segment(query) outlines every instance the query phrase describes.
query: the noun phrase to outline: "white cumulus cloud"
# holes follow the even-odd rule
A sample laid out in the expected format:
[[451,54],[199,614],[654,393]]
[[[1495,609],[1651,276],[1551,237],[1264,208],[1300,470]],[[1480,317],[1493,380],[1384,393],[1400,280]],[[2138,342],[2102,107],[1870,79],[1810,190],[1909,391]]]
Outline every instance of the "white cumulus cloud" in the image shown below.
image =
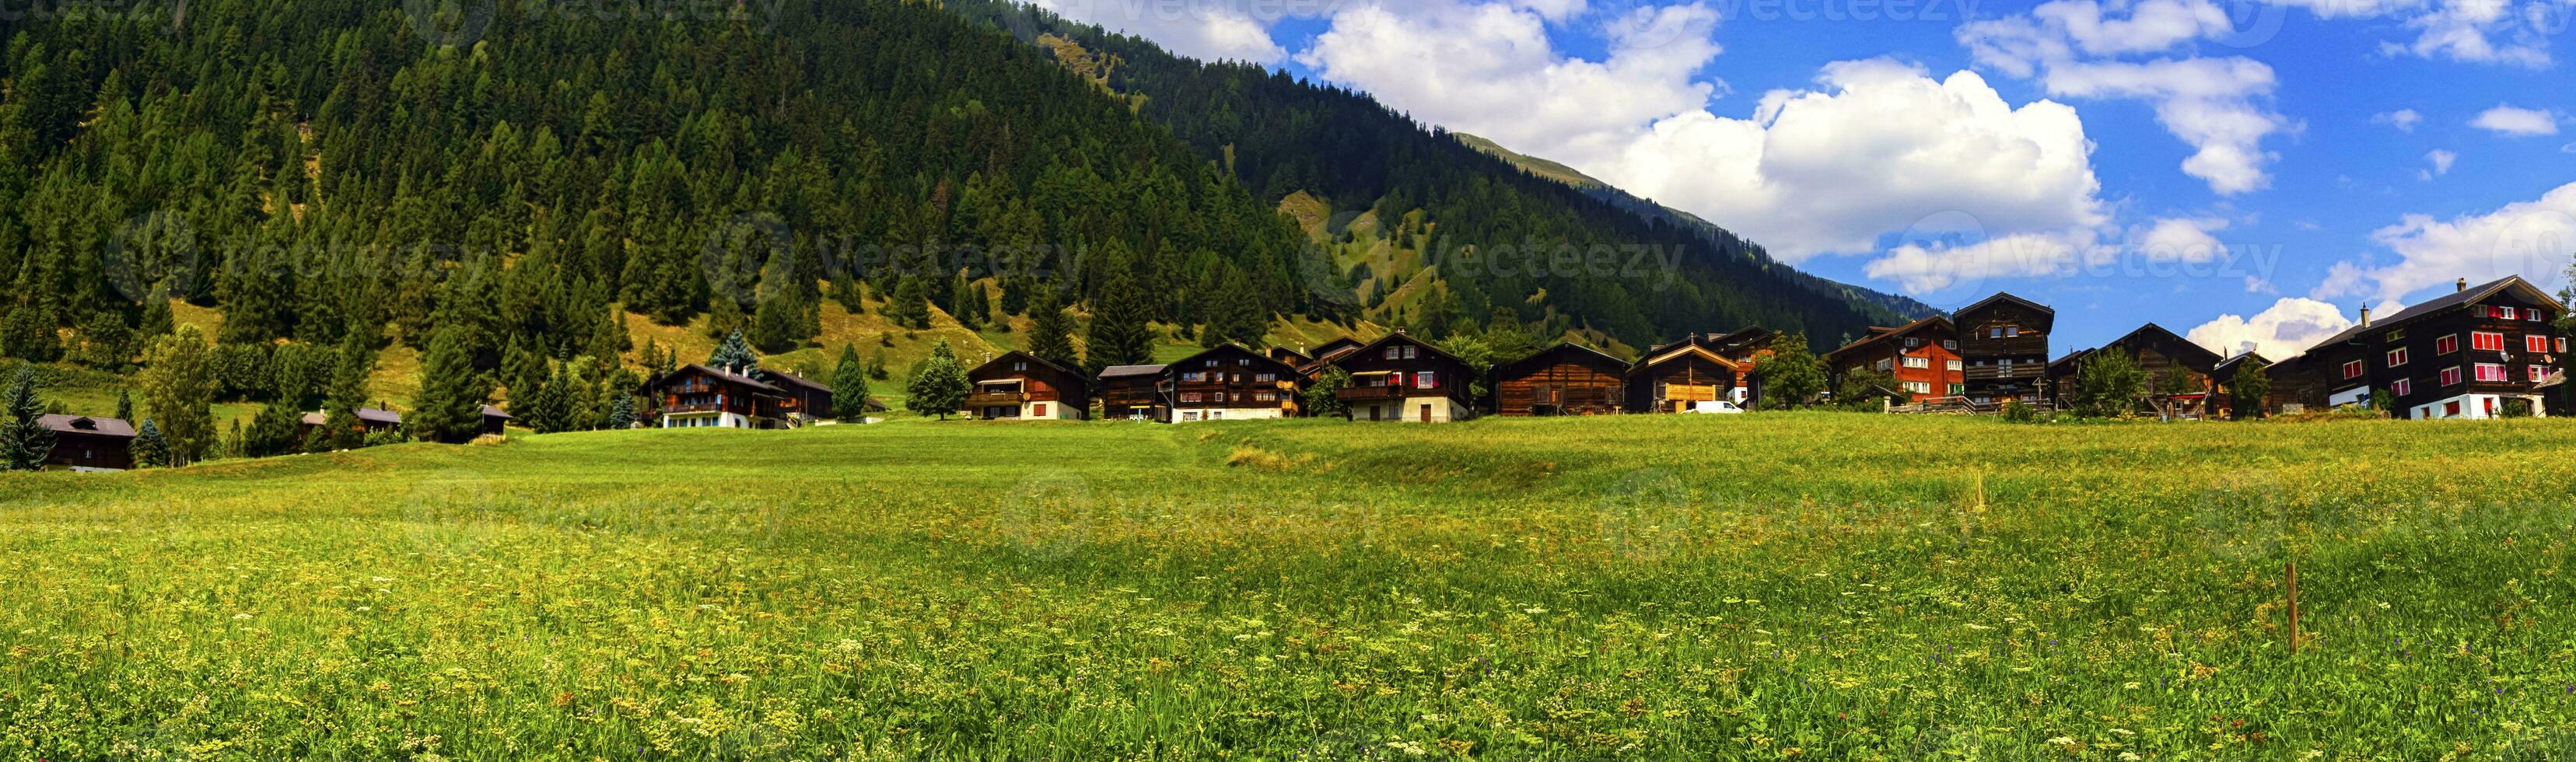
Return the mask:
[[2423,170],[2419,170],[2419,179],[2429,180],[2437,176],[2444,175],[2456,164],[2457,154],[2451,151],[2442,149],[2436,149],[2430,152],[2424,157],[2430,166]]
[[2396,111],[2377,114],[2372,117],[2372,123],[2389,125],[2402,132],[2412,133],[2415,127],[2423,121],[2423,115],[2411,109],[2400,109]]
[[2230,356],[2248,351],[2258,352],[2268,359],[2278,361],[2298,354],[2320,341],[2350,327],[2353,323],[2335,305],[2307,298],[2282,298],[2270,307],[2250,317],[2233,314],[2224,314],[2187,332],[2186,339],[2205,348]]
[[2476,283],[2518,274],[2546,289],[2555,287],[2571,252],[2576,252],[2576,182],[2551,190],[2536,200],[2509,204],[2487,213],[2464,215],[2445,220],[2422,214],[2405,215],[2399,223],[2375,230],[2370,238],[2396,255],[2398,262],[2375,266],[2348,262],[2338,264],[2315,293],[2319,297],[2363,296],[2383,302],[2400,300],[2408,294],[2454,283],[2460,277]]
[[2558,133],[2557,117],[2549,111],[2516,107],[2508,104],[2500,104],[2479,114],[2470,122],[2472,126],[2507,136],[2522,137],[2553,135]]
[[1273,40],[1268,27],[1286,17],[1280,15],[1283,4],[1266,0],[1191,0],[1183,3],[1166,0],[1027,0],[1035,6],[1069,19],[1147,38],[1178,54],[1209,60],[1240,60],[1271,65],[1286,59],[1286,51]]

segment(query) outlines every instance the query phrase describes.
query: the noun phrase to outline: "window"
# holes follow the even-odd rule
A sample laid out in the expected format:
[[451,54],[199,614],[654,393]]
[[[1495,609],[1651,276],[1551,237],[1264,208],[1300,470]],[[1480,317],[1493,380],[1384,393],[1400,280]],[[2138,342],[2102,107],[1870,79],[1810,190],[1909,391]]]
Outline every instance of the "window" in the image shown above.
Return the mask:
[[2440,370],[2439,378],[2441,385],[2446,387],[2459,384],[2462,380],[2462,370],[2457,366]]
[[1908,356],[1903,359],[1904,367],[1911,369],[1926,369],[1930,367],[1930,362],[1928,358]]
[[1204,361],[1203,362],[1203,367],[1207,367],[1211,368],[1216,367],[1220,364],[1216,359],[1209,359]]
[[2535,383],[2545,381],[2549,373],[2547,366],[2539,365],[2530,365],[2528,368],[2528,380]]
[[2530,322],[2544,322],[2544,316],[2540,309],[2535,308],[2525,310],[2526,320]]
[[1963,384],[1954,383],[1948,385],[1948,394],[1952,396],[1963,396],[1965,388]]
[[1947,361],[1947,371],[1958,372],[1963,370],[1963,364],[1962,360],[1952,359]]
[[2454,334],[2436,338],[2435,347],[2437,354],[2450,354],[2458,351],[2458,336]]
[[2342,370],[2342,375],[2344,379],[2351,379],[2360,377],[2364,372],[2364,363],[2358,359],[2344,363]]
[[1204,399],[1204,394],[1194,392],[1180,393],[1180,402],[1187,404],[1201,403]]
[[2403,341],[2407,335],[2405,329],[2398,329],[2389,332],[2385,337],[2384,342],[2392,344]]
[[2549,337],[2543,335],[2533,334],[2526,336],[2526,351],[2533,353],[2548,353],[2550,349]]
[[2399,379],[2392,383],[2390,389],[2393,395],[2400,398],[2412,395],[2411,379]]
[[1034,416],[1042,417],[1048,415],[1046,403],[1035,403],[1032,408]]
[[1275,383],[1277,376],[1273,373],[1260,373],[1255,375],[1255,381],[1258,383]]
[[2385,361],[2386,367],[2394,368],[2406,365],[2408,358],[2408,350],[2403,347],[2387,351]]
[[1416,359],[1418,347],[1412,346],[1406,346],[1402,348],[1403,359]]
[[1201,382],[1205,380],[1206,374],[1202,372],[1192,372],[1183,374],[1182,379],[1184,382],[1195,383]]
[[1254,399],[1261,402],[1274,402],[1278,399],[1276,391],[1263,391],[1261,392],[1256,392]]
[[1422,371],[1415,374],[1415,388],[1420,389],[1431,389],[1436,388],[1436,376],[1435,372],[1429,371]]
[[2501,307],[2500,317],[2505,320],[2515,320],[2520,319],[2516,307]]
[[1402,348],[1390,346],[1385,351],[1385,359],[1402,359]]
[[1027,362],[1014,362],[1014,371],[1027,371]]
[[1906,349],[1917,349],[1923,344],[1919,338],[1908,337],[1904,341],[1904,345]]
[[2498,364],[2482,364],[2475,364],[2476,380],[2480,382],[2502,382],[2507,380],[2505,366]]
[[1903,383],[1904,390],[1913,394],[1929,394],[1931,390],[1931,384],[1927,382],[1908,381]]
[[1212,395],[1212,401],[1218,403],[1224,403],[1229,399],[1226,392],[1217,392]]
[[2446,403],[2445,408],[2445,415],[2455,417],[2461,414],[2462,410],[2462,406],[2460,402],[2455,401]]
[[2002,338],[2004,335],[2004,329],[2000,327],[1990,329],[1989,338]]
[[1880,371],[1887,371],[1891,370],[1891,365],[1889,361],[1883,359],[1875,362],[1875,368]]
[[1944,349],[1955,351],[1957,348],[1957,342],[1954,340],[1944,340],[1940,342]]
[[2502,333],[2494,332],[2472,332],[2471,336],[2472,349],[2479,351],[2503,351],[2505,345]]
[[2007,326],[2004,331],[2004,336],[2008,338],[2018,337],[2019,333],[2017,326]]
[[2557,352],[2563,354],[2567,352],[2568,340],[2565,338],[2558,338],[2554,341]]
[[1238,358],[1238,366],[1248,367],[1251,363],[1250,358]]

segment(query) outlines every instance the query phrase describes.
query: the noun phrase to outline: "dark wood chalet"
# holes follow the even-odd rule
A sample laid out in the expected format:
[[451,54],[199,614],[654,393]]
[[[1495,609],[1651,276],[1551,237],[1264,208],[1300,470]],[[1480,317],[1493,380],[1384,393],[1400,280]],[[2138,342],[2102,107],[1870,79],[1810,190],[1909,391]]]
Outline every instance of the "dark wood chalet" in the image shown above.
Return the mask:
[[1692,335],[1682,340],[1652,348],[1625,375],[1626,400],[1625,409],[1630,412],[1673,413],[1688,411],[1704,402],[1736,401],[1739,380],[1745,376],[1740,365],[1717,351],[1715,337]]
[[1064,367],[1022,351],[1012,351],[972,369],[967,375],[974,387],[967,398],[964,411],[971,418],[978,420],[1027,421],[1036,420],[1081,420],[1087,418],[1089,405],[1089,379],[1080,371]]
[[[399,413],[378,407],[362,407],[355,411],[354,416],[358,421],[351,428],[369,435],[401,431],[403,420]],[[302,433],[309,436],[312,430],[323,426],[328,419],[328,410],[306,413],[301,417]],[[492,408],[486,407],[486,412],[493,412]]]
[[1444,422],[1469,419],[1474,416],[1472,386],[1473,368],[1467,362],[1400,331],[1355,349],[1332,354],[1326,363],[1351,375],[1350,384],[1336,392],[1336,399],[1349,408],[1350,419],[1373,421]]
[[1504,416],[1538,416],[1616,414],[1624,409],[1627,362],[1581,345],[1565,342],[1518,360],[1492,369],[1493,411]]
[[1207,350],[1170,364],[1166,372],[1171,390],[1171,422],[1186,422],[1290,418],[1298,414],[1300,407],[1299,392],[1307,381],[1297,367],[1238,345],[1227,345]]
[[792,396],[786,389],[748,375],[691,363],[649,381],[642,391],[656,408],[655,417],[661,428],[719,427],[753,429],[781,429],[793,425],[787,414]]
[[831,387],[794,374],[775,370],[764,369],[753,372],[752,376],[781,390],[785,398],[779,405],[780,415],[792,426],[802,426],[832,419],[834,415],[834,399]]
[[1314,348],[1309,355],[1317,362],[1329,362],[1343,354],[1359,349],[1367,344],[1351,337],[1339,337],[1331,340]]
[[137,432],[129,422],[121,419],[44,413],[38,417],[38,424],[54,434],[54,446],[42,466],[47,469],[78,471],[119,471],[133,468],[131,445]]
[[1963,379],[1965,396],[1982,405],[2016,400],[2039,401],[2047,398],[2045,369],[2050,362],[2048,336],[2053,329],[2054,311],[2049,307],[2005,293],[1999,293],[1957,311],[1952,319],[1958,332],[1961,358],[1965,364]]
[[2455,284],[2455,291],[2375,321],[2366,308],[2356,325],[2271,368],[2273,392],[2287,404],[2312,409],[2368,404],[2376,393],[2386,392],[2398,417],[2416,419],[2500,417],[2527,409],[2534,415],[2547,414],[2540,385],[2555,373],[2568,347],[2553,325],[2565,308],[2547,293],[2517,276],[2472,286],[2462,279]]
[[1315,357],[1303,351],[1282,346],[1271,347],[1266,354],[1272,359],[1296,368],[1304,368],[1312,364],[1316,361]]
[[1103,420],[1133,420],[1166,422],[1170,421],[1171,403],[1166,375],[1167,365],[1122,365],[1105,368],[1093,384],[1095,395],[1101,403]]
[[[2149,407],[2139,412],[2151,412],[2166,418],[2192,419],[2218,415],[2224,409],[2216,403],[2221,384],[2216,371],[2224,358],[2156,324],[2149,323],[2099,348],[2080,351],[2049,365],[2047,375],[2054,398],[2060,405],[2069,404],[2082,363],[2108,352],[2125,353],[2145,372]],[[2171,393],[2168,378],[2180,375],[2182,392]]]
[[[2213,406],[2218,417],[2235,417],[2235,402],[2234,386],[2240,369],[2248,369],[2257,374],[2267,373],[2271,362],[2258,353],[2251,351],[2246,351],[2220,361],[2213,369],[2213,377],[2218,387]],[[2246,417],[2261,417],[2267,405],[2257,405]]]
[[1964,393],[1964,361],[1960,358],[1955,328],[1947,317],[1934,316],[1896,327],[1870,327],[1868,335],[1824,355],[1834,388],[1839,389],[1849,374],[1868,368],[1893,377],[1899,388],[1889,391],[1901,394],[1906,402],[1921,403],[1937,399],[1961,397]]

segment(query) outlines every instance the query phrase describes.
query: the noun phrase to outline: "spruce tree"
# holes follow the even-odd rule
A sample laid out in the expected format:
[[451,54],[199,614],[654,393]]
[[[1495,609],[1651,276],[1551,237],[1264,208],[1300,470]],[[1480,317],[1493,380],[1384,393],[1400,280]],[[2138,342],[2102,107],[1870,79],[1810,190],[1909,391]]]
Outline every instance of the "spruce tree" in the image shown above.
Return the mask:
[[573,382],[559,365],[543,382],[514,404],[514,409],[521,422],[540,434],[560,433],[571,429],[569,392]]
[[156,468],[172,466],[170,444],[157,424],[153,420],[146,418],[139,427],[137,436],[131,446],[131,454],[137,468]]
[[756,314],[751,323],[750,339],[752,344],[764,352],[776,354],[795,350],[809,334],[805,333],[801,315],[807,308],[799,294],[791,289],[782,289],[760,303]]
[[120,389],[114,415],[118,420],[133,421],[133,401],[129,390]]
[[1028,350],[1032,355],[1068,368],[1082,367],[1080,359],[1073,346],[1071,322],[1060,305],[1055,288],[1047,286],[1042,288],[1030,307],[1033,325],[1030,331]]
[[0,422],[0,470],[31,471],[40,469],[51,454],[56,438],[52,431],[43,426],[41,419],[45,407],[37,392],[37,376],[33,366],[22,364],[2,399],[8,419]]
[[215,388],[209,365],[209,349],[204,333],[192,323],[157,341],[143,378],[146,414],[160,423],[159,428],[168,443],[168,466],[183,466],[198,460],[215,446],[216,430],[211,411]]
[[898,325],[917,330],[930,328],[931,314],[923,276],[904,277],[891,296],[885,310],[886,316]]
[[867,367],[855,350],[855,345],[845,345],[833,374],[833,384],[834,416],[844,421],[863,420],[867,415],[866,402],[870,395]]
[[244,457],[261,458],[290,454],[302,449],[301,415],[284,403],[273,403],[265,406],[242,435],[241,453]]
[[[330,386],[325,398],[325,417],[322,428],[329,436],[329,445],[336,450],[362,449],[366,443],[363,423],[357,416],[357,410],[368,405],[368,383],[374,367],[373,353],[354,331],[340,346]],[[281,399],[271,407],[280,407],[290,403]]]
[[32,304],[11,308],[5,319],[0,319],[0,354],[33,362],[52,362],[61,356],[61,343],[52,321],[45,316],[42,308]]
[[441,327],[433,337],[429,350],[422,358],[421,385],[407,424],[410,433],[420,440],[455,444],[467,442],[479,436],[482,424],[481,407],[488,402],[492,389],[484,375],[473,367],[471,349],[465,345],[467,331],[453,327]]
[[884,346],[878,346],[873,352],[867,364],[867,377],[874,380],[889,380],[890,374]]
[[1153,348],[1153,333],[1148,321],[1153,307],[1143,287],[1122,257],[1110,257],[1110,270],[1093,302],[1094,308],[1086,341],[1088,374],[1094,376],[1108,366],[1146,363],[1151,360]]
[[754,352],[742,333],[737,331],[727,335],[706,362],[707,366],[746,376],[760,368],[758,355]]
[[970,331],[980,330],[988,312],[988,303],[980,286],[972,281],[962,270],[951,285],[948,302],[951,315],[965,328]]
[[705,330],[705,334],[712,338],[725,336],[742,332],[749,326],[749,319],[744,313],[738,303],[728,296],[719,295],[714,298]]
[[944,421],[947,416],[956,413],[963,407],[965,398],[972,389],[972,384],[948,341],[942,338],[935,344],[929,357],[912,369],[912,376],[907,385],[908,398],[906,407],[921,416],[935,416]]
[[625,430],[633,427],[636,417],[634,397],[628,394],[618,393],[613,403],[606,421],[606,428],[613,430]]

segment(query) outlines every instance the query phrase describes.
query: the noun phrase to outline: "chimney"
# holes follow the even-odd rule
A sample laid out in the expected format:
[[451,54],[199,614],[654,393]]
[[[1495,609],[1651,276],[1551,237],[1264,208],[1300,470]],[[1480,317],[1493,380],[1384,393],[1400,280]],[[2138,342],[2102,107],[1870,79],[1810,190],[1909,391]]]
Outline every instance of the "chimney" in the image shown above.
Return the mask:
[[2360,308],[2359,326],[2364,327],[2369,327],[2371,323],[2371,311],[2370,307],[2365,305]]
[[2465,278],[2463,277],[2457,279],[2455,285],[2456,291],[2464,292],[2468,284]]

